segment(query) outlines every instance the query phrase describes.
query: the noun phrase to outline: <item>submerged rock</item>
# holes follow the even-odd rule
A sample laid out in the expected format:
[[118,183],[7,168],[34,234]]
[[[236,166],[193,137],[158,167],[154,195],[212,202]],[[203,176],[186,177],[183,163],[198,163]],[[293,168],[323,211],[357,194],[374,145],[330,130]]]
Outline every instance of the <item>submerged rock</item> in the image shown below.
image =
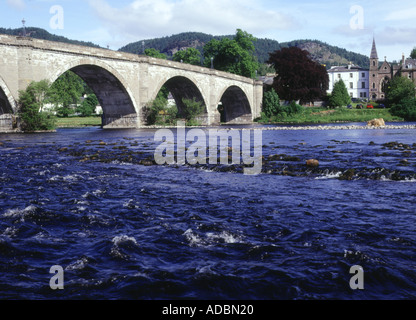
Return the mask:
[[349,169],[345,171],[339,178],[341,180],[352,180],[355,174],[355,169]]

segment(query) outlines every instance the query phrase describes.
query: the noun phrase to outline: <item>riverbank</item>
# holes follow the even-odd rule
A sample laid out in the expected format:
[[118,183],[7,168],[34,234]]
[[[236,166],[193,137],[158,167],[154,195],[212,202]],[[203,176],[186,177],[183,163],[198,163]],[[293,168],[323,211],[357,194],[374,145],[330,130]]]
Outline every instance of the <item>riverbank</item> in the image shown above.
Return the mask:
[[393,116],[390,114],[389,109],[356,109],[338,108],[329,110],[325,108],[309,107],[307,108],[303,108],[302,112],[282,118],[277,117],[269,119],[258,119],[257,123],[264,124],[288,125],[307,124],[323,124],[346,123],[367,122],[376,118],[382,118],[387,122],[403,121],[403,119],[399,117]]
[[[321,124],[322,125],[329,126],[342,123],[366,123],[371,120],[377,118],[382,118],[387,122],[394,122],[403,121],[403,119],[391,115],[388,109],[351,109],[341,108],[332,110],[328,110],[324,108],[304,108],[303,112],[299,114],[285,117],[284,119],[273,119],[269,120],[263,119],[259,119],[256,123],[264,125],[300,125],[305,126]],[[92,116],[90,117],[78,117],[56,118],[56,124],[57,128],[75,128],[95,126],[101,126],[101,116]],[[168,126],[141,126],[144,128],[155,128],[166,127]]]
[[401,125],[387,125],[378,127],[365,125],[310,125],[288,126],[275,126],[254,128],[260,130],[366,130],[397,129],[416,129],[416,125],[412,124],[406,125]]
[[75,128],[84,127],[97,126],[101,126],[102,121],[101,116],[92,116],[90,117],[69,117],[65,118],[57,117],[56,120],[56,127],[59,128]]

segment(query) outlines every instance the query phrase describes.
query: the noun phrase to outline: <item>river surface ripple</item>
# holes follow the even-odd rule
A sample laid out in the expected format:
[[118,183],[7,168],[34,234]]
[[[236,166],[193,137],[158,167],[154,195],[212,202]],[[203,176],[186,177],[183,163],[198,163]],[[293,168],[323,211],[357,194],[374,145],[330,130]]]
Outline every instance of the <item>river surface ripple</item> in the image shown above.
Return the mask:
[[[60,129],[55,133],[27,135],[0,135],[0,299],[416,299],[416,241],[415,194],[416,142],[414,130],[276,130],[263,130],[263,169],[260,175],[249,176],[241,173],[241,168],[203,165],[191,166],[162,166],[149,163],[156,146],[153,129],[103,131],[97,128]],[[51,290],[49,267],[60,264],[64,270],[64,290]],[[351,290],[349,283],[352,276],[349,272],[352,265],[361,265],[364,271],[364,290]],[[309,169],[304,162],[312,158],[320,161],[319,167]]]

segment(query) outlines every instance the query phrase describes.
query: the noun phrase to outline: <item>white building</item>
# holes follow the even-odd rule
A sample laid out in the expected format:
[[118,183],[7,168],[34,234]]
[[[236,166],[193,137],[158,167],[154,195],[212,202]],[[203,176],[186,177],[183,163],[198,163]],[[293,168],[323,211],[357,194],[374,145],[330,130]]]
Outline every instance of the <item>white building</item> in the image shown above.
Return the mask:
[[331,94],[335,84],[338,80],[343,80],[351,97],[351,98],[364,99],[369,99],[369,70],[361,67],[351,64],[347,66],[335,66],[328,70],[329,80],[329,85],[328,94]]

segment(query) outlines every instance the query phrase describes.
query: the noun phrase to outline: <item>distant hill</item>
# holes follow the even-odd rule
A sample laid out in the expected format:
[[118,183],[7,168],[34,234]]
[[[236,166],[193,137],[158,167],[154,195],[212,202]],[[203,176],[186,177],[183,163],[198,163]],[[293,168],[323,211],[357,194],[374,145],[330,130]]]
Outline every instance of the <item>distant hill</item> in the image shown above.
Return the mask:
[[[337,65],[345,65],[351,62],[364,68],[369,66],[369,57],[359,54],[316,40],[298,40],[281,43],[275,40],[269,39],[258,39],[255,43],[255,54],[260,62],[263,63],[267,61],[270,53],[285,47],[290,47],[295,46],[308,51],[313,59],[318,62],[325,65],[328,69],[332,66]],[[119,49],[119,51],[137,54],[143,54],[143,41],[145,48],[154,48],[171,57],[178,51],[191,47],[195,48],[202,52],[204,45],[214,38],[219,40],[226,37],[233,39],[234,35],[216,36],[198,32],[187,32],[159,38],[138,41],[127,45]],[[100,46],[93,43],[69,39],[65,37],[52,34],[42,28],[27,27],[26,30],[27,35],[34,38],[46,40],[99,48]],[[22,28],[12,29],[0,28],[0,33],[5,34],[18,36],[22,36]]]
[[[270,39],[258,39],[255,43],[255,53],[258,58],[259,62],[263,63],[267,61],[270,53],[283,48],[295,46],[308,51],[313,59],[318,62],[325,65],[329,68],[335,65],[345,65],[350,62],[363,67],[369,66],[369,57],[334,46],[325,43],[317,40],[297,40],[289,42],[280,42]],[[137,54],[143,54],[143,41],[145,48],[153,48],[171,57],[178,51],[191,47],[198,49],[202,52],[204,45],[213,39],[220,39],[226,37],[233,38],[233,35],[221,36],[214,36],[204,33],[190,32],[186,32],[170,36],[146,40],[142,40],[127,45],[119,49],[120,51]]]
[[[30,27],[26,27],[26,35],[37,39],[53,41],[66,43],[85,46],[91,47],[95,47],[99,48],[99,46],[91,42],[87,42],[69,39],[65,37],[52,34],[45,30],[40,28]],[[0,34],[3,34],[17,36],[22,36],[23,32],[22,28],[12,29],[0,28]]]

